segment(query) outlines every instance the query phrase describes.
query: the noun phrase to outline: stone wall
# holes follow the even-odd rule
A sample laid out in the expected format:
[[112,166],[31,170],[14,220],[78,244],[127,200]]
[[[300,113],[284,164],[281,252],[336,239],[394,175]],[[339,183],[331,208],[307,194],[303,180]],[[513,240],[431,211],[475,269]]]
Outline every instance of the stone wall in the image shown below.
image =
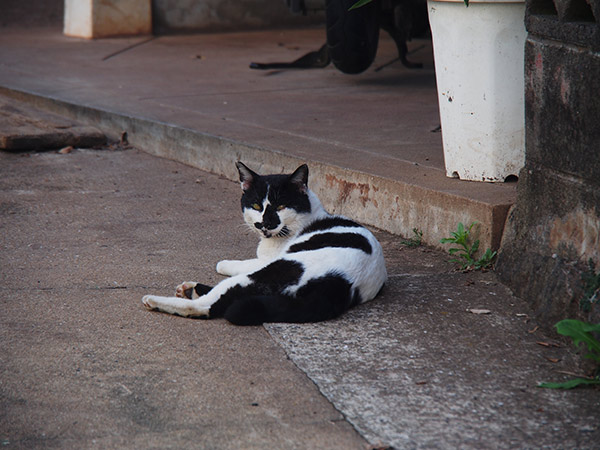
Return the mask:
[[[286,0],[152,0],[153,30],[157,34],[177,32],[215,31],[254,29],[267,27],[302,26],[324,23],[324,11],[316,11],[326,0],[306,0],[309,10],[307,15],[293,14],[287,6]],[[23,26],[46,26],[59,27],[63,25],[64,6],[65,0],[0,0],[0,28]]]
[[600,0],[528,0],[526,18],[528,34],[525,52],[526,164],[520,175],[517,202],[509,216],[497,265],[499,275],[517,295],[529,301],[542,324],[549,328],[559,320],[568,317],[600,322],[600,303],[587,309],[584,301],[582,276],[590,271],[589,260],[595,265],[595,273],[600,270]]
[[0,0],[0,28],[17,27],[52,27],[61,28],[63,20],[64,0]]
[[154,33],[202,31],[218,31],[252,29],[308,25],[323,22],[323,13],[311,13],[305,16],[292,13],[284,0],[152,0],[153,25]]

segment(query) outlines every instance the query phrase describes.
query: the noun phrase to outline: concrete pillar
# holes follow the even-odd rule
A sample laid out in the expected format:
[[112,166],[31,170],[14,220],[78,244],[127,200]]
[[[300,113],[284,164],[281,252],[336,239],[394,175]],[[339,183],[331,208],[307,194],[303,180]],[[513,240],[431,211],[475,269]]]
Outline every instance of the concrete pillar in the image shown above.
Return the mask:
[[600,302],[592,298],[585,281],[600,271],[600,104],[597,99],[600,88],[600,0],[527,0],[526,26],[529,34],[525,46],[525,84],[526,162],[519,178],[517,200],[506,225],[496,269],[501,279],[509,285],[515,294],[527,300],[536,314],[537,322],[551,330],[557,321],[567,318],[577,318],[593,323],[600,323]]
[[64,17],[64,35],[91,39],[118,36],[152,34],[151,0],[65,0]]

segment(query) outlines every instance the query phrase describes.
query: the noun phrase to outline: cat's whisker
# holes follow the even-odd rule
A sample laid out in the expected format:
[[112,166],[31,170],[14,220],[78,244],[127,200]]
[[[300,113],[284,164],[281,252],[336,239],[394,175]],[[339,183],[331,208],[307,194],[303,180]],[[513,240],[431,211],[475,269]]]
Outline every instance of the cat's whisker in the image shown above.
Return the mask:
[[245,223],[238,224],[237,227],[240,231],[247,235],[254,234],[255,232],[250,225],[244,222]]
[[291,233],[290,229],[286,226],[285,225],[277,235],[279,237],[286,237],[290,235]]

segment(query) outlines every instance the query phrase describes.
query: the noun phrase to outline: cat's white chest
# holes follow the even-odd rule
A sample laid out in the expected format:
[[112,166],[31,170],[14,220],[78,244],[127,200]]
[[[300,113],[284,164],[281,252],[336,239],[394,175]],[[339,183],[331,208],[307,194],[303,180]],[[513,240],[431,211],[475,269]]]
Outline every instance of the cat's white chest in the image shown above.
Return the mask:
[[257,256],[259,260],[272,260],[277,258],[283,251],[287,244],[287,240],[283,238],[262,238],[257,248]]

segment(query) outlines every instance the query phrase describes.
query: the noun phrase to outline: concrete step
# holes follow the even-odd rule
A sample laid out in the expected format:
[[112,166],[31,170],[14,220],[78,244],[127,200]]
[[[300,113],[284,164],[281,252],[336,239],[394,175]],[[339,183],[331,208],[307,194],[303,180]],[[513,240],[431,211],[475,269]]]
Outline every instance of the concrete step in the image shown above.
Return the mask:
[[99,129],[89,126],[85,126],[59,115],[46,113],[22,103],[17,104],[4,97],[0,97],[0,149],[8,151],[28,151],[40,149],[58,149],[70,146],[75,147],[91,147],[106,144],[106,136]]
[[[311,169],[310,185],[331,212],[348,215],[366,224],[404,236],[412,236],[413,229],[421,230],[424,243],[443,248],[439,241],[462,223],[476,222],[481,248],[498,248],[507,214],[516,197],[516,183],[495,184],[468,182],[445,177],[440,133],[435,132],[439,122],[430,41],[411,42],[412,59],[425,65],[421,72],[394,65],[376,73],[373,69],[353,78],[344,75],[331,68],[304,71],[266,72],[248,70],[248,62],[288,61],[320,46],[322,30],[311,29],[188,36],[166,36],[148,42],[131,39],[114,39],[80,42],[53,35],[47,38],[51,46],[27,45],[27,35],[6,36],[13,47],[0,47],[7,64],[0,76],[0,93],[99,128],[109,135],[127,131],[129,142],[143,150],[237,180],[234,162],[240,159],[260,173],[290,171],[306,161]],[[396,56],[393,42],[383,37],[374,67],[381,66]],[[52,57],[62,60],[58,69],[48,65]],[[45,77],[38,75],[44,63]]]

